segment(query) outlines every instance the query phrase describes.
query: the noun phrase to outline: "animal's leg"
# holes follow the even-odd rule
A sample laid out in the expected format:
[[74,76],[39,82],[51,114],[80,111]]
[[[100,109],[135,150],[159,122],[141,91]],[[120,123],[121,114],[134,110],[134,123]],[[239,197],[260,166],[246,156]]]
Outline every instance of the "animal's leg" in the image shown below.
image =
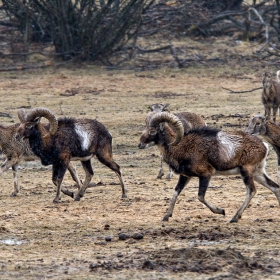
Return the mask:
[[225,213],[224,209],[220,208],[218,208],[212,204],[210,202],[206,201],[205,196],[207,189],[208,188],[211,177],[199,177],[199,183],[198,198],[200,202],[201,202],[209,208],[213,213],[225,215]]
[[19,191],[18,187],[17,178],[17,173],[19,160],[18,157],[13,156],[12,158],[7,158],[1,166],[0,171],[0,175],[1,175],[11,167],[12,167],[13,171],[14,187],[14,192],[12,192],[11,196],[16,196]]
[[[265,171],[264,166],[266,164],[262,164],[256,171],[254,175],[254,178],[257,182],[271,190],[275,195],[278,201],[278,202],[280,206],[280,189],[279,185],[269,178]],[[278,168],[278,173],[279,171],[279,166]]]
[[108,167],[116,173],[120,181],[121,186],[122,190],[122,198],[126,198],[127,197],[126,192],[126,188],[124,182],[122,178],[122,175],[120,170],[120,166],[113,160],[112,155],[111,153],[101,153],[103,154],[98,154],[96,155],[99,161]]
[[163,165],[163,159],[162,155],[160,155],[161,161],[161,167],[159,172],[157,176],[157,179],[161,179],[162,178],[164,174]]
[[169,171],[166,177],[166,179],[170,180],[171,179],[173,175],[173,171],[172,168],[169,167]]
[[174,208],[176,200],[178,196],[184,188],[186,184],[190,181],[191,177],[188,177],[180,175],[179,178],[177,185],[176,185],[172,199],[170,203],[170,205],[165,215],[162,220],[163,221],[168,221],[169,217],[172,217],[172,215]]
[[54,200],[53,199],[53,203],[59,203],[61,198],[61,191],[65,194],[70,196],[73,197],[73,193],[63,188],[61,188],[61,186],[66,170],[67,169],[65,164],[53,164],[53,171],[52,180],[55,185],[56,185],[57,189],[56,196]]
[[11,197],[17,196],[17,195],[19,191],[17,178],[18,164],[17,162],[16,165],[15,163],[12,167],[13,173],[14,189],[14,192],[12,192]]
[[271,107],[267,107],[266,110],[266,119],[269,120],[270,120],[271,116]]
[[275,124],[276,120],[276,115],[278,107],[279,106],[273,106],[273,121]]
[[90,160],[86,161],[82,161],[82,165],[84,169],[86,175],[85,180],[82,186],[79,190],[77,194],[74,199],[74,201],[80,201],[80,197],[81,198],[83,197],[86,190],[92,178],[94,173],[92,168]]
[[70,162],[68,166],[68,169],[72,178],[76,183],[79,191],[80,187],[81,189],[82,184],[81,180],[80,180],[76,171],[76,169],[75,165]]
[[256,193],[256,189],[251,172],[250,172],[243,167],[241,167],[240,170],[241,175],[244,183],[246,187],[246,195],[244,203],[241,206],[238,210],[237,212],[231,220],[230,223],[237,222],[241,218],[242,214],[244,211],[248,206],[251,200]]

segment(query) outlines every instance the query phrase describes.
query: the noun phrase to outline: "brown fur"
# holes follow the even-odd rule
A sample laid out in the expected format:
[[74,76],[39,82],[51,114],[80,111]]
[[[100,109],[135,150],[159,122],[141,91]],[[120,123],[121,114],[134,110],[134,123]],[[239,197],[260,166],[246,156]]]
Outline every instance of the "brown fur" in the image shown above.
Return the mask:
[[[28,139],[17,139],[16,136],[17,130],[20,124],[18,123],[8,126],[0,124],[0,149],[6,158],[2,164],[0,170],[0,174],[6,171],[11,167],[13,171],[14,185],[14,190],[10,196],[15,196],[18,194],[19,190],[17,178],[18,166],[21,161],[32,161],[40,159],[34,155],[30,147]],[[76,173],[75,168],[71,163],[68,169],[74,181],[77,183],[78,187],[81,185],[80,181]],[[62,190],[65,191],[65,189]]]
[[[265,171],[266,159],[268,148],[261,140],[256,137],[241,131],[233,132],[227,132],[206,128],[200,128],[189,132],[181,138],[180,142],[175,146],[168,144],[173,142],[176,137],[176,133],[166,124],[160,129],[160,125],[154,128],[154,124],[167,121],[167,117],[166,113],[161,113],[162,117],[158,115],[150,120],[151,126],[147,126],[146,130],[142,135],[140,139],[139,148],[147,148],[153,145],[157,145],[163,155],[164,161],[180,175],[169,209],[163,219],[163,221],[167,221],[172,215],[177,197],[193,176],[199,178],[199,185],[198,198],[204,204],[214,213],[221,214],[225,214],[224,210],[213,205],[206,200],[205,196],[210,180],[213,175],[235,175],[240,174],[247,189],[246,199],[230,222],[237,222],[241,217],[243,212],[248,206],[256,191],[254,180],[268,188],[274,193],[280,205],[280,187],[268,177]],[[173,124],[177,118],[177,124],[181,121],[173,114]],[[149,132],[152,128],[153,133]]]
[[[21,123],[17,131],[18,135],[24,138],[28,138],[30,146],[33,152],[40,158],[43,165],[53,165],[52,181],[57,188],[56,198],[52,201],[56,203],[60,202],[61,196],[61,184],[67,167],[71,161],[77,160],[81,161],[86,176],[84,181],[77,194],[70,192],[66,194],[74,198],[75,201],[79,201],[83,196],[94,174],[91,163],[91,158],[96,156],[98,160],[116,173],[120,181],[122,192],[122,198],[126,197],[126,188],[123,181],[119,165],[114,161],[112,153],[112,136],[103,124],[96,120],[86,119],[64,118],[57,120],[54,114],[46,108],[38,107],[25,112],[20,111]],[[44,127],[40,122],[41,117],[47,118],[50,122],[50,128]]]
[[273,148],[277,155],[278,163],[278,183],[280,183],[280,126],[268,120],[267,121],[265,117],[258,115],[251,119],[248,126],[246,130],[246,132],[251,134],[258,135],[262,136],[267,142],[271,144]]
[[[200,115],[194,113],[188,112],[182,112],[181,113],[177,113],[173,114],[176,115],[181,121],[184,127],[184,132],[186,133],[190,130],[195,128],[207,126],[205,122]],[[149,114],[151,118],[154,113],[156,113],[166,111],[169,104],[165,104],[157,103],[152,105],[151,104],[148,108],[153,112]],[[162,178],[164,174],[163,163],[163,158],[161,155],[161,167],[159,172],[157,176],[158,180]],[[166,179],[171,179],[173,175],[173,172],[171,168],[169,168],[169,171],[166,177]]]

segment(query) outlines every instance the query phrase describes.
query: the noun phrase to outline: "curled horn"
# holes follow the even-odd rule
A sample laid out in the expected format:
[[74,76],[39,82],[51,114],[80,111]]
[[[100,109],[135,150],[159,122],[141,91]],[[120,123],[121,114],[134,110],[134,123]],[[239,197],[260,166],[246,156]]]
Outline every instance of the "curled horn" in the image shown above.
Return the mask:
[[55,134],[58,128],[58,122],[55,116],[49,109],[41,107],[37,107],[26,112],[26,113],[24,117],[25,121],[33,121],[37,118],[39,117],[39,118],[43,117],[47,119],[49,121],[50,125],[50,134],[53,135]]
[[150,121],[149,126],[152,127],[158,126],[160,123],[165,122],[169,123],[171,125],[175,128],[176,134],[176,138],[172,143],[168,144],[174,146],[176,145],[180,142],[184,134],[184,128],[181,121],[173,114],[166,112],[160,112],[162,113],[157,113],[153,115]]
[[21,122],[23,122],[25,119],[26,110],[23,108],[22,108],[18,110],[18,117]]

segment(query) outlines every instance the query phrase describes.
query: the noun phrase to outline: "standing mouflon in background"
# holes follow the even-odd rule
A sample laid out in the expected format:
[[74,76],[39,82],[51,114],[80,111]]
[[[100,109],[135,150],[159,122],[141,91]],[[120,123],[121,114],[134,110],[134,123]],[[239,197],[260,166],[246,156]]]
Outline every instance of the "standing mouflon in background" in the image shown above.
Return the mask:
[[[79,201],[84,194],[91,180],[94,173],[91,164],[91,158],[96,156],[98,160],[116,173],[120,181],[122,192],[122,198],[126,198],[126,189],[122,177],[119,165],[113,160],[112,151],[112,136],[102,123],[96,120],[86,119],[66,118],[56,119],[55,115],[49,110],[45,108],[38,107],[30,110],[21,109],[18,113],[21,120],[21,124],[17,131],[19,137],[28,138],[32,151],[40,158],[43,165],[53,165],[53,170],[52,181],[57,187],[57,193],[53,202],[58,203],[61,197],[61,184],[66,170],[71,160],[77,160],[81,161],[86,177],[82,186],[74,198],[75,201]],[[42,117],[46,118],[49,122],[49,130],[39,122]]]
[[[215,175],[232,175],[241,174],[244,183],[247,191],[245,200],[230,222],[237,222],[241,217],[243,212],[248,206],[256,191],[254,180],[271,190],[275,195],[280,206],[280,186],[270,179],[266,173],[265,169],[268,150],[268,145],[264,143],[259,139],[242,131],[229,132],[208,128],[208,127],[191,130],[184,136],[184,128],[179,118],[172,114],[165,112],[157,113],[152,116],[148,115],[146,121],[146,129],[140,138],[139,148],[142,149],[156,145],[159,149],[165,162],[169,164],[175,172],[180,175],[175,191],[168,210],[162,221],[167,221],[172,215],[176,200],[178,196],[193,176],[197,177],[199,181],[198,199],[210,209],[214,213],[225,215],[224,209],[216,207],[205,199],[205,195],[210,182],[211,177]],[[170,124],[175,128],[171,129]]]
[[279,110],[280,102],[280,71],[277,71],[277,81],[273,79],[272,74],[268,72],[265,72],[263,78],[262,102],[265,108],[265,116],[269,121],[271,117],[271,108],[273,112],[273,122],[277,121],[276,120],[276,115],[278,108]]
[[246,130],[246,132],[254,135],[263,137],[273,148],[276,153],[278,162],[278,167],[277,180],[279,185],[280,183],[280,126],[266,119],[266,117],[262,116],[258,113],[257,115],[250,119],[249,125],[248,126]]

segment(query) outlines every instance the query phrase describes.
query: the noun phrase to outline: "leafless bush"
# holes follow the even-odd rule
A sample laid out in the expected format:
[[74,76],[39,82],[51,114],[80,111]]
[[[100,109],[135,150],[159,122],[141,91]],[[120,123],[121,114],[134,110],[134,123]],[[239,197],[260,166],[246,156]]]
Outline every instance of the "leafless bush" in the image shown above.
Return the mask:
[[125,0],[121,1],[117,0],[100,1],[90,0],[78,0],[74,1],[70,0],[32,0],[28,1],[12,0],[3,0],[3,8],[9,16],[11,20],[18,28],[23,35],[23,43],[27,52],[30,42],[39,41],[48,41],[52,42],[55,48],[56,52],[62,59],[67,60],[78,56],[82,59],[96,60],[97,59],[105,59],[136,34],[141,22],[141,14],[154,0]]

